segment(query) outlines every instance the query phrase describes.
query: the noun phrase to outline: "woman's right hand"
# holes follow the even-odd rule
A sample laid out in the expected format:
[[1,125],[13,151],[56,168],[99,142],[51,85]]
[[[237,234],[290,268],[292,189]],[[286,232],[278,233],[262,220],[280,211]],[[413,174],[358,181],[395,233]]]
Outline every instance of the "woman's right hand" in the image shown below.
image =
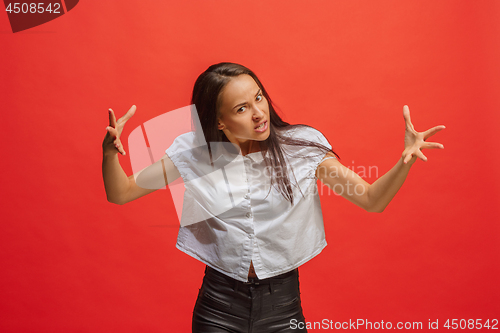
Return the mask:
[[123,155],[126,155],[126,153],[121,142],[120,137],[124,126],[127,121],[134,115],[136,110],[136,106],[134,104],[127,112],[125,115],[117,120],[114,113],[112,109],[109,109],[109,126],[106,127],[107,132],[102,145],[104,154],[112,152],[113,153],[119,152]]

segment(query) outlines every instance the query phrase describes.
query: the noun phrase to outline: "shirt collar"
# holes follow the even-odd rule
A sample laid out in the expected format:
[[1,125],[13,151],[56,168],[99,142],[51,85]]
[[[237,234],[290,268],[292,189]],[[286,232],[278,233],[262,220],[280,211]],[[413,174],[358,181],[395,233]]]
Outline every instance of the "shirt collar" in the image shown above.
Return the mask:
[[268,150],[266,150],[264,154],[262,151],[251,153],[248,154],[244,156],[255,162],[259,163],[263,161],[265,157],[268,157]]
[[224,161],[229,162],[233,161],[240,153],[238,148],[233,144],[229,142],[210,142],[210,146],[212,158],[212,162],[215,164],[221,163],[225,164]]
[[[235,155],[241,155],[239,148],[233,144],[229,142],[212,142],[210,145],[213,163],[216,163],[218,160],[223,159],[229,162],[233,160],[238,156]],[[250,153],[244,156],[255,162],[259,163],[263,161],[265,157],[268,157],[269,153],[267,149],[264,154],[260,151],[258,152]]]

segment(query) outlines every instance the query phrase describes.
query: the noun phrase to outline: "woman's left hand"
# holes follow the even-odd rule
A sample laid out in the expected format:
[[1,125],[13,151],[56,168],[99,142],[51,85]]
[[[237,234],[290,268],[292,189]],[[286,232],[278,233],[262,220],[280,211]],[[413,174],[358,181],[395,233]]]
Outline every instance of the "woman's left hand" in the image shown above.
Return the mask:
[[423,161],[427,161],[427,157],[422,153],[421,149],[444,149],[444,146],[442,144],[434,142],[425,142],[429,137],[435,134],[445,128],[445,125],[436,126],[423,132],[416,132],[411,121],[409,107],[405,105],[403,109],[403,114],[405,121],[406,125],[404,142],[405,144],[405,148],[402,154],[403,161],[406,165],[410,160],[413,164],[417,157],[423,160]]

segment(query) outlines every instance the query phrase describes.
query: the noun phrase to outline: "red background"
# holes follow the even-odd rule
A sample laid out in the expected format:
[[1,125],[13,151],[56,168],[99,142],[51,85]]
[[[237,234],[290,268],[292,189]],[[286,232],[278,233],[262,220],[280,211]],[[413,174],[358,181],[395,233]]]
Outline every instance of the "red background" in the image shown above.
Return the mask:
[[[72,11],[55,20],[21,33],[12,34],[6,13],[0,13],[2,202],[0,240],[0,332],[187,332],[205,266],[174,248],[178,223],[169,194],[162,190],[123,206],[107,203],[101,177],[101,146],[110,106],[121,116],[134,103],[139,108],[124,130],[124,137],[142,123],[162,113],[188,105],[195,78],[211,64],[223,61],[240,62],[257,72],[287,121],[308,124],[323,131],[346,166],[377,166],[381,176],[397,162],[403,149],[404,124],[401,107],[408,103],[416,130],[421,131],[442,123],[448,127],[431,139],[444,144],[445,150],[424,150],[430,161],[417,160],[401,190],[383,214],[368,213],[336,195],[322,196],[328,245],[322,254],[300,268],[304,314],[308,321],[334,320],[419,321],[456,319],[500,319],[499,280],[499,159],[498,149],[500,53],[500,1],[401,0],[313,1],[176,1],[150,2],[136,1],[81,1]],[[119,158],[128,175],[131,170],[128,156]]]

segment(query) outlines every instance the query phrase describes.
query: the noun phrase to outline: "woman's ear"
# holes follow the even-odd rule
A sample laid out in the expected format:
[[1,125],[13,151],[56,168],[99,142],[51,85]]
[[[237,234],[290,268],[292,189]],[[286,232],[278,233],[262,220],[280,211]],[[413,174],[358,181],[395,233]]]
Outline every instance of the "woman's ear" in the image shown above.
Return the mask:
[[224,129],[224,125],[219,118],[218,123],[218,130],[222,130]]

